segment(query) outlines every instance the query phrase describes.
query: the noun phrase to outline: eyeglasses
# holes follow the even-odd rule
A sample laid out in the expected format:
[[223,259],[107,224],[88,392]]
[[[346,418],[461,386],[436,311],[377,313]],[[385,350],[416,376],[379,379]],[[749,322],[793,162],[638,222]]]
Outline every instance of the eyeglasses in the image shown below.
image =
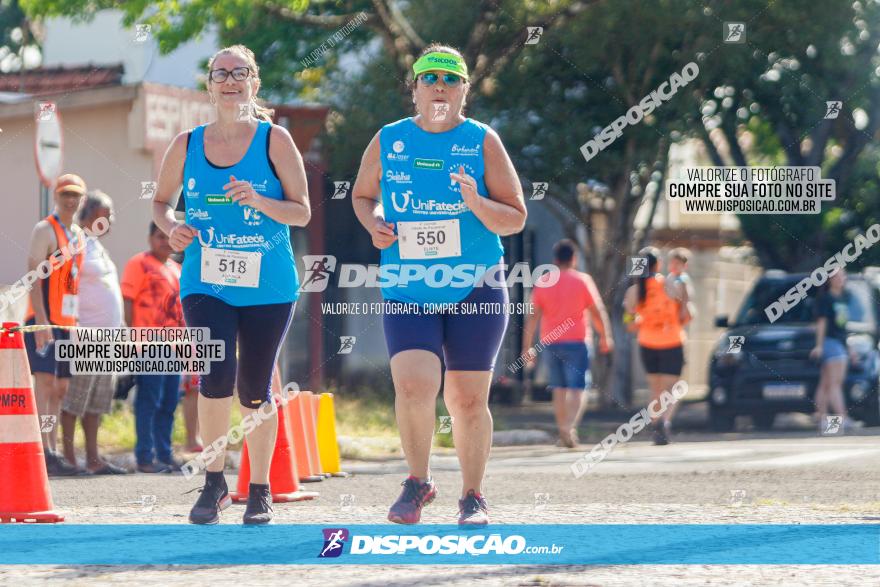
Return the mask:
[[[458,85],[462,82],[462,78],[456,74],[450,73],[445,73],[442,77],[444,84],[448,87],[454,87]],[[427,86],[433,86],[441,77],[436,73],[425,73],[420,76],[421,81]]]
[[222,83],[226,81],[231,74],[235,81],[245,81],[251,74],[249,67],[237,67],[231,70],[221,69],[214,69],[210,71],[210,78],[212,82],[218,83]]

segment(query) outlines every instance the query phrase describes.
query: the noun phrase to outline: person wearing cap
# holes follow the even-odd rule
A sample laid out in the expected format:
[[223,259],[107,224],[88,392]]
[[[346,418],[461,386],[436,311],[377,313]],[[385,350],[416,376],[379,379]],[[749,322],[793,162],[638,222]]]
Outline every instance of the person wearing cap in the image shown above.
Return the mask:
[[[77,326],[79,274],[83,264],[84,233],[73,222],[86,190],[86,184],[79,175],[66,174],[59,177],[53,190],[54,212],[37,223],[31,235],[28,259],[28,270],[38,276],[29,293],[29,302],[25,325]],[[55,328],[25,333],[25,345],[34,379],[34,389],[38,412],[41,417],[44,454],[49,475],[74,475],[78,472],[75,464],[68,463],[57,451],[57,431],[61,404],[67,391],[71,375],[69,361],[55,361],[54,340],[69,340],[69,331]]]
[[389,521],[406,524],[419,522],[422,508],[438,495],[429,467],[437,395],[443,380],[445,404],[452,418],[452,434],[462,471],[458,523],[463,524],[488,524],[488,505],[482,494],[482,481],[491,447],[492,417],[487,403],[494,365],[507,325],[506,305],[508,300],[500,237],[522,231],[527,216],[520,181],[498,135],[488,126],[462,115],[469,87],[467,67],[460,53],[451,47],[434,44],[426,48],[414,64],[411,92],[417,115],[383,126],[365,150],[353,192],[354,211],[380,253],[384,304],[383,323],[396,395],[395,410],[409,473],[399,497],[389,510]]

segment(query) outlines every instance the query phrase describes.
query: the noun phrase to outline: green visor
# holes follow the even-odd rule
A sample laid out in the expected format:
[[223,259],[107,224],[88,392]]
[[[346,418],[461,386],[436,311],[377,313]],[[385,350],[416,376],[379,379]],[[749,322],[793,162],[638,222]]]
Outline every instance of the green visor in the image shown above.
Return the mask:
[[414,77],[418,77],[421,74],[428,71],[442,71],[457,74],[467,81],[468,77],[468,72],[467,67],[463,59],[455,55],[441,52],[432,52],[421,57],[413,64]]

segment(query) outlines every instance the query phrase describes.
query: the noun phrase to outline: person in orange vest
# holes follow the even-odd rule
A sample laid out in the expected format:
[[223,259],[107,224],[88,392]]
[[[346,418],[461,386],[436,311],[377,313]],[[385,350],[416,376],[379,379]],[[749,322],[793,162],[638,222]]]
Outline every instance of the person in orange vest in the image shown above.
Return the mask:
[[[30,291],[26,325],[77,326],[79,274],[83,261],[82,244],[85,237],[81,229],[73,224],[74,216],[79,208],[86,190],[86,183],[76,174],[65,174],[57,179],[54,190],[54,212],[37,223],[32,233],[28,258],[28,269],[39,277]],[[48,475],[77,475],[77,466],[66,462],[63,456],[56,451],[57,432],[61,403],[67,391],[71,375],[69,362],[63,361],[55,362],[54,340],[69,340],[69,331],[55,328],[25,334],[25,344],[31,370],[35,378],[34,389],[38,412],[41,417],[43,445]]]
[[[626,290],[624,299],[625,319],[628,323],[629,330],[638,332],[638,341],[642,362],[645,369],[653,401],[658,400],[664,391],[669,391],[679,379],[685,362],[683,347],[686,339],[683,323],[689,318],[684,283],[669,283],[661,272],[660,252],[656,248],[648,247],[640,251],[638,257],[646,259],[646,266],[641,276]],[[663,413],[652,419],[653,443],[657,445],[669,444],[672,418],[675,410],[673,404]]]

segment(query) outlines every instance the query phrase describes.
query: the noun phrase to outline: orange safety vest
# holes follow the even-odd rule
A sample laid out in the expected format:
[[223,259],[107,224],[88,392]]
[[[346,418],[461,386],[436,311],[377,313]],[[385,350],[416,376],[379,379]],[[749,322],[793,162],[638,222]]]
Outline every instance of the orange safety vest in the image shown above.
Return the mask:
[[[47,259],[55,258],[59,260],[62,256],[65,260],[62,264],[50,262],[53,270],[47,279],[49,286],[43,285],[43,298],[47,308],[50,324],[62,326],[75,326],[77,321],[79,274],[83,264],[84,250],[75,253],[72,246],[70,251],[65,255],[52,254]],[[65,249],[70,243],[66,230],[54,214],[45,218],[52,226],[56,236],[59,251]],[[30,320],[35,314],[29,297],[28,309],[25,319]]]
[[638,303],[636,307],[636,313],[640,316],[641,320],[638,332],[638,343],[644,347],[654,349],[667,349],[682,346],[685,341],[685,335],[679,315],[679,302],[669,296],[665,291],[664,278],[661,274],[646,279],[646,296],[644,301]]

